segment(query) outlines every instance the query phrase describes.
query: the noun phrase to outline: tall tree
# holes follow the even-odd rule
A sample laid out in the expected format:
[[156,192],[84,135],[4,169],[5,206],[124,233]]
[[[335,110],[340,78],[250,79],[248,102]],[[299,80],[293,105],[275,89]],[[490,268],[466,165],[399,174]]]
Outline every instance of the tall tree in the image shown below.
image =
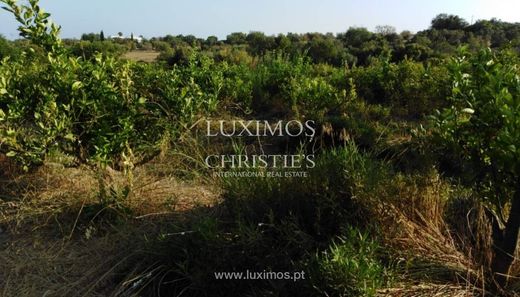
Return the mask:
[[431,23],[431,27],[432,29],[441,30],[445,29],[446,30],[461,30],[468,26],[469,24],[463,19],[458,16],[454,15],[449,15],[444,13],[438,15],[433,19]]

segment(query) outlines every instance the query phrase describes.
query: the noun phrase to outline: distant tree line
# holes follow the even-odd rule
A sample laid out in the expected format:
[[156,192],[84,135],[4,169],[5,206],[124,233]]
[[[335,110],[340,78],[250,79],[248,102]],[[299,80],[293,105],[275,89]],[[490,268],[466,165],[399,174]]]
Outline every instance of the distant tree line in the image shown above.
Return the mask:
[[[336,66],[349,65],[368,65],[374,57],[387,56],[393,62],[405,60],[424,61],[453,55],[459,46],[467,46],[471,51],[486,47],[497,48],[511,47],[520,53],[520,23],[509,23],[495,19],[478,21],[472,24],[457,15],[440,14],[431,21],[431,28],[415,33],[404,31],[397,33],[393,26],[377,26],[374,32],[362,27],[351,27],[345,32],[337,34],[328,33],[282,34],[274,36],[255,31],[247,33],[237,32],[229,34],[224,41],[215,36],[210,36],[205,39],[190,35],[168,35],[145,40],[139,44],[131,40],[123,39],[114,40],[106,38],[104,32],[83,34],[80,40],[65,40],[75,54],[79,56],[90,57],[97,51],[118,56],[128,50],[141,49],[154,49],[162,53],[160,59],[171,65],[186,62],[195,51],[202,51],[216,60],[224,60],[234,63],[248,62],[269,52],[276,52],[292,56],[308,56],[314,63],[324,63]],[[16,45],[0,36],[0,58],[16,52]]]
[[386,55],[390,56],[392,61],[399,61],[406,58],[418,61],[424,61],[434,58],[442,58],[454,54],[457,48],[464,45],[473,50],[485,47],[498,48],[511,47],[520,52],[520,23],[508,23],[496,19],[486,20],[480,20],[471,25],[459,16],[444,14],[440,14],[433,19],[429,29],[414,34],[409,31],[397,33],[395,28],[391,26],[377,26],[375,32],[361,27],[351,27],[345,33],[333,34],[312,33],[300,34],[291,33],[272,36],[257,31],[246,33],[237,32],[229,34],[224,41],[212,36],[204,39],[189,35],[168,36],[150,39],[154,48],[165,53],[172,64],[182,61],[193,50],[201,50],[210,52],[218,59],[230,52],[254,57],[263,55],[268,52],[276,51],[291,55],[308,55],[315,63],[325,63],[337,66],[347,64],[367,65],[371,58]]

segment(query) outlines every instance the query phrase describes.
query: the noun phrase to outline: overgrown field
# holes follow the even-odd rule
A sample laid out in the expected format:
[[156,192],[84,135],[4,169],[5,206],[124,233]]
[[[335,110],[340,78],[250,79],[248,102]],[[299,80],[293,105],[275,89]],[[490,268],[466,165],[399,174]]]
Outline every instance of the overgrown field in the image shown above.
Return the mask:
[[[0,296],[516,296],[520,294],[520,265],[517,246],[520,221],[520,108],[519,29],[513,24],[480,22],[487,31],[448,15],[435,19],[429,32],[406,37],[354,29],[337,38],[284,36],[271,39],[257,33],[250,37],[234,34],[226,42],[210,39],[203,44],[185,37],[182,46],[166,38],[145,44],[101,40],[65,41],[59,38],[59,29],[34,0],[25,6],[11,0],[0,0],[19,22],[22,40],[0,42],[0,276]],[[313,154],[315,158],[305,177],[220,177],[203,162],[208,155],[258,154]],[[206,123],[241,121],[273,122],[312,121],[317,134],[312,139],[273,137],[206,137]],[[306,272],[301,280],[218,280],[215,272]],[[447,38],[444,48],[424,40],[437,41]],[[253,165],[248,172],[262,172],[266,169]],[[273,169],[283,175],[288,169]]]

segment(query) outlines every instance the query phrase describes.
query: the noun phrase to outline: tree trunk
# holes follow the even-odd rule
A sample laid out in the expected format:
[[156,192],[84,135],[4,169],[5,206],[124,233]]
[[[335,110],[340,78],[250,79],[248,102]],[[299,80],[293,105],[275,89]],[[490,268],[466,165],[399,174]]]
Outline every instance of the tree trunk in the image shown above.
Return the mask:
[[492,268],[495,275],[495,280],[502,286],[506,285],[508,277],[509,270],[513,262],[517,244],[520,225],[520,190],[517,190],[514,195],[508,220],[505,227],[504,231],[494,237],[494,255],[492,263]]

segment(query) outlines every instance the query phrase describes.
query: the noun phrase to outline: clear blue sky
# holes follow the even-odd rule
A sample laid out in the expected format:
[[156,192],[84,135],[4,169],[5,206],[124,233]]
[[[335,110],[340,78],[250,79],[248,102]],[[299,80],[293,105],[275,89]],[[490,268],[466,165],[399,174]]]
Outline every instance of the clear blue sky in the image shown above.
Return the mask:
[[[310,32],[343,32],[351,26],[362,26],[372,30],[378,25],[392,25],[399,31],[405,30],[418,31],[428,27],[432,18],[440,13],[457,14],[468,21],[495,17],[510,22],[520,22],[520,0],[355,0],[256,0],[149,0],[145,1],[131,0],[41,0],[41,6],[52,15],[53,20],[63,26],[62,37],[79,37],[83,33],[104,31],[106,35],[113,35],[120,31],[127,35],[131,33],[147,37],[182,34],[192,34],[198,37],[205,37],[215,35],[221,38],[232,32],[262,31],[268,34],[293,32],[297,33]],[[10,39],[17,38],[17,25],[12,17],[3,9],[0,13],[0,34]]]

